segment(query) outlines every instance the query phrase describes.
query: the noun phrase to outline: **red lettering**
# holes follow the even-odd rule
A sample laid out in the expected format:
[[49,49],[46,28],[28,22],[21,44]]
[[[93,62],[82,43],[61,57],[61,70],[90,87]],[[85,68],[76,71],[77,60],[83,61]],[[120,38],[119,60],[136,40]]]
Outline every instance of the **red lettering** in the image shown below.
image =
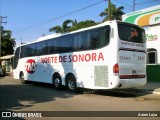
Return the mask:
[[77,62],[78,58],[77,55],[73,55],[72,57],[72,61],[75,62]]
[[67,62],[72,62],[72,57],[73,56],[69,55],[69,61]]
[[100,52],[98,57],[98,61],[100,61],[101,58],[103,62],[104,60],[104,58],[102,52]]
[[100,54],[94,53],[89,54],[91,53],[84,54],[74,55],[65,56],[67,55],[61,56],[57,57],[59,56],[52,57],[54,56],[49,57],[45,57],[40,59],[40,62],[43,63],[51,63],[66,62],[82,62],[97,61],[104,61],[104,57],[102,53],[103,52],[98,53]]
[[90,54],[86,54],[85,57],[85,61],[88,62],[90,61],[91,57],[91,55]]
[[92,53],[92,61],[96,61],[96,53]]
[[68,56],[59,56],[59,62],[68,62],[66,61],[67,57]]
[[48,63],[51,63],[51,59],[52,58],[48,57]]
[[53,64],[54,61],[54,57],[51,57],[52,61]]
[[82,54],[79,54],[79,62],[82,61],[80,62],[84,62],[84,54],[80,55]]
[[45,58],[45,63],[47,63],[47,58]]
[[57,55],[54,60],[54,63],[57,63]]
[[62,56],[59,56],[59,62],[63,62],[63,60]]
[[45,63],[45,59],[43,58],[41,58],[41,63]]
[[68,62],[66,61],[67,57],[68,56],[63,56],[63,62]]

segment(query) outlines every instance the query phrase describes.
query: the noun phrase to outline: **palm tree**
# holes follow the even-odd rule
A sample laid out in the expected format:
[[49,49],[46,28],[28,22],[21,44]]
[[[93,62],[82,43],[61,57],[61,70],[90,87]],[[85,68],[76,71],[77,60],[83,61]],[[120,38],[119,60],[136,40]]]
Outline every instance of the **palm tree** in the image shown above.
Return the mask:
[[[77,20],[65,20],[62,25],[63,26],[58,26],[60,25],[50,28],[49,31],[51,32],[60,33],[64,33],[73,31],[83,28],[89,27],[97,24],[96,23],[96,22],[91,20],[81,21],[82,22],[77,22]],[[69,25],[70,24],[72,25]]]
[[65,33],[69,31],[70,30],[68,29],[72,27],[67,25],[73,22],[72,20],[65,20],[62,25],[63,26],[58,26],[60,25],[50,28],[49,30],[50,32],[61,33]]
[[[111,14],[110,12],[111,16],[111,20],[115,20],[114,19],[118,20],[122,20],[122,15],[125,14],[122,10],[125,8],[122,6],[121,6],[117,8],[115,7],[117,6],[111,3],[110,4],[110,8],[112,8],[110,10]],[[105,19],[104,17],[103,22],[108,20],[108,8],[106,8],[102,13],[101,11],[100,16],[103,17],[105,16]]]
[[72,27],[67,25],[73,22],[73,21],[69,19],[70,20],[65,20],[62,25],[62,27],[63,33],[68,32],[70,31],[68,30]]
[[58,25],[49,29],[50,32],[61,33],[63,33],[62,27]]

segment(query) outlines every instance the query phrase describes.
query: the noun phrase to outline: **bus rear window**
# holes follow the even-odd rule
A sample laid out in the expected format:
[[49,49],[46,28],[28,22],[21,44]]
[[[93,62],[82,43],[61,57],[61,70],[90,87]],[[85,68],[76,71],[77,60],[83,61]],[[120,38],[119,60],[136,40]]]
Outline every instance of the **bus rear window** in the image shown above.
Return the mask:
[[145,34],[144,30],[138,27],[133,25],[134,26],[127,24],[118,24],[118,28],[119,38],[122,40],[130,42],[141,43],[145,43]]

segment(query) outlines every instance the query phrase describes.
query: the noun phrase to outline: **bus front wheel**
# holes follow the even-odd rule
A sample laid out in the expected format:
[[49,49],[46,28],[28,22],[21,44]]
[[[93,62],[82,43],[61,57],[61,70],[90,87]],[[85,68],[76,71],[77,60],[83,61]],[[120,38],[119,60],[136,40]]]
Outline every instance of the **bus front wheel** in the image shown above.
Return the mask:
[[25,84],[24,75],[22,71],[20,74],[20,77],[21,83]]
[[69,92],[71,92],[76,93],[77,91],[77,85],[76,80],[74,76],[68,76],[67,81],[67,88]]

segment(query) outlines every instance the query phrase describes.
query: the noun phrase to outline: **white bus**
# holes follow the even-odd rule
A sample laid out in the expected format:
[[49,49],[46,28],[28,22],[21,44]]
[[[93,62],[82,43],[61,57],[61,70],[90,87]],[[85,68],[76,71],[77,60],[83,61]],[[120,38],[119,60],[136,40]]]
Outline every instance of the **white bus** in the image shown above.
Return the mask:
[[27,80],[48,83],[53,84],[55,88],[59,89],[63,86],[67,87],[69,91],[76,92],[78,88],[101,89],[128,88],[142,86],[146,84],[146,45],[145,34],[144,29],[136,25],[131,24],[118,21],[110,21],[91,27],[82,29],[72,32],[64,34],[60,34],[43,37],[34,42],[22,45],[17,48],[15,53],[14,60],[14,78],[19,79],[23,82]]

